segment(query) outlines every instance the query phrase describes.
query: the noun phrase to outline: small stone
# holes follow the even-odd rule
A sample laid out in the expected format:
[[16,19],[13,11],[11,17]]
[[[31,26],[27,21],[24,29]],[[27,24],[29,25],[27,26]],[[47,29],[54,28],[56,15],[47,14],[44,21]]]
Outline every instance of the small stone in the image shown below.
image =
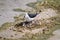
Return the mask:
[[15,35],[17,35],[16,33]]
[[13,35],[10,36],[13,37]]
[[12,30],[15,31],[17,30]]
[[0,16],[1,16],[1,15],[0,14]]
[[11,29],[10,28],[10,30],[11,30]]
[[17,32],[22,32],[22,30],[21,29],[17,29]]
[[2,38],[1,36],[0,39]]
[[5,40],[7,38],[2,38]]

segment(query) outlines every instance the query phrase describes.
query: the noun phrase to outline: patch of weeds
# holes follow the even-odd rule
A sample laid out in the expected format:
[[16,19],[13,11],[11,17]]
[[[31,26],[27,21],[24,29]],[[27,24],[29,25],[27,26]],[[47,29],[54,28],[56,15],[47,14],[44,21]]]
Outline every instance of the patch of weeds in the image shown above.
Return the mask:
[[0,32],[1,31],[8,29],[10,26],[11,28],[12,23],[10,22],[11,23],[7,22],[3,24],[2,24],[0,28]]
[[30,10],[18,8],[14,9],[13,10],[13,11],[20,12],[30,12]]
[[24,12],[25,12],[25,10],[18,8],[12,10],[14,11],[21,12],[19,11]]
[[31,34],[29,38],[29,36],[26,36],[30,34],[28,34],[26,35],[24,36],[26,37],[21,39],[24,40],[24,39],[27,40],[47,40],[47,38],[48,38],[52,35],[50,34],[46,34],[48,35],[44,34],[36,34],[31,36]]
[[21,14],[17,16],[14,16],[15,22],[17,22],[20,21],[18,22],[24,21],[24,15],[26,14]]

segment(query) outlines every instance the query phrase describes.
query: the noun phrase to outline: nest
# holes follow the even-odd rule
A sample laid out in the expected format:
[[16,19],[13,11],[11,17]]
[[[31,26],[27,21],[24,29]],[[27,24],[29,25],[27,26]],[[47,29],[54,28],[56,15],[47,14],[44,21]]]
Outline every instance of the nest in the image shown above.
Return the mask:
[[30,29],[31,30],[39,28],[48,27],[49,28],[53,26],[55,24],[51,21],[53,20],[36,20],[38,21],[34,21],[27,23],[29,24],[25,24],[23,27],[22,22],[15,24],[15,28],[19,28],[17,29],[21,28]]

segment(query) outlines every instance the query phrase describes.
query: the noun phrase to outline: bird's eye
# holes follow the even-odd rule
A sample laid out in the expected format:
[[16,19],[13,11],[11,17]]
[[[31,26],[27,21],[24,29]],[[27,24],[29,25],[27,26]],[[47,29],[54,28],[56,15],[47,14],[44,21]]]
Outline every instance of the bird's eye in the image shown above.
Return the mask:
[[38,12],[43,12],[41,10]]

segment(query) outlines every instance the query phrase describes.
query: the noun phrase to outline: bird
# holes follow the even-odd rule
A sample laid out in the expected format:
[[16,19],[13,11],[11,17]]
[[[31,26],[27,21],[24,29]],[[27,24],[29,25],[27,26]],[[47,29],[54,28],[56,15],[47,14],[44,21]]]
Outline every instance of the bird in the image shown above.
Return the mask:
[[24,18],[26,21],[21,22],[15,25],[16,27],[19,26],[17,27],[21,26],[25,26],[26,24],[26,26],[31,23],[33,23],[31,22],[35,19],[33,18],[37,16],[37,13],[33,14],[26,13],[24,16]]
[[29,21],[33,21],[38,14],[38,13],[33,14],[29,13],[25,13],[24,20]]

